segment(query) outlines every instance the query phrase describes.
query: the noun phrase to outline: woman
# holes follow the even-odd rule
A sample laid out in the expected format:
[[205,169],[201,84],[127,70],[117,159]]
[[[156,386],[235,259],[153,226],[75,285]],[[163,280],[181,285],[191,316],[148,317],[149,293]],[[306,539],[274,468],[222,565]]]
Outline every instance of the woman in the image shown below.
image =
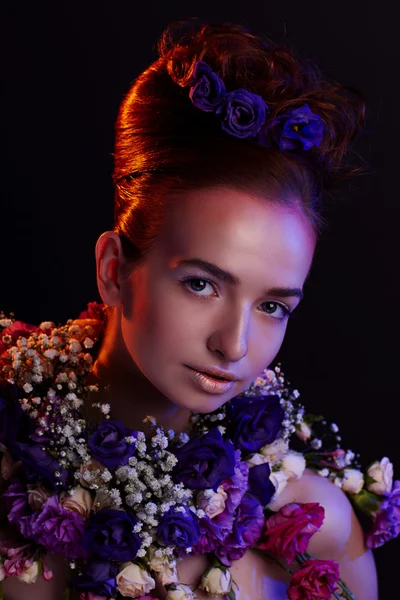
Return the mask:
[[[97,283],[107,314],[106,329],[87,382],[100,388],[85,397],[86,415],[93,423],[98,417],[97,406],[111,406],[112,419],[123,423],[128,430],[141,430],[144,417],[151,414],[165,430],[188,433],[191,412],[204,414],[216,411],[244,391],[275,358],[282,343],[290,315],[300,303],[320,232],[325,224],[320,195],[340,179],[356,174],[358,168],[347,163],[347,148],[363,121],[363,103],[337,84],[324,81],[315,67],[300,61],[288,48],[276,46],[236,26],[201,26],[195,22],[173,24],[163,35],[159,43],[160,58],[138,77],[122,101],[116,125],[115,160],[115,206],[113,230],[101,234],[96,246]],[[289,478],[279,495],[276,489],[269,505],[275,512],[286,504],[319,503],[326,510],[323,524],[311,539],[307,550],[317,559],[337,561],[341,577],[359,600],[377,599],[377,579],[371,550],[365,547],[363,532],[345,492],[329,480],[306,469],[300,478]],[[281,565],[250,548],[231,567],[237,599],[287,598],[290,575]],[[53,553],[47,561],[54,575],[49,583],[39,579],[29,587],[14,577],[4,579],[4,599],[60,598],[66,585],[68,561]],[[178,563],[178,580],[194,589],[208,564],[205,554],[185,555]],[[142,589],[160,599],[167,596],[159,580],[153,590]],[[189,598],[187,590],[170,590],[168,598]],[[129,597],[133,590],[119,581],[118,592]],[[196,598],[210,597],[204,589],[197,588]]]

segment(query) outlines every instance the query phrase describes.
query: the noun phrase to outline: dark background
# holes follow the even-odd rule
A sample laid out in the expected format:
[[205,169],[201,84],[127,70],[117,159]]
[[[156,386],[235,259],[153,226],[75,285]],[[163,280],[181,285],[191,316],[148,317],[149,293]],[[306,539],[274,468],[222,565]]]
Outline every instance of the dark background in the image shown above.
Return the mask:
[[[3,3],[0,9],[1,103],[1,206],[0,219],[1,285],[0,306],[6,313],[13,311],[18,319],[37,324],[44,320],[62,322],[77,315],[89,301],[98,299],[95,277],[94,245],[100,233],[112,227],[112,165],[113,129],[119,103],[135,77],[156,58],[155,43],[168,21],[196,15],[211,21],[230,21],[240,23],[279,42],[285,37],[300,55],[316,59],[325,75],[362,91],[368,106],[366,130],[354,148],[368,164],[367,173],[340,189],[330,209],[330,229],[322,238],[306,288],[304,304],[290,324],[279,358],[286,376],[301,393],[301,399],[309,411],[320,412],[340,425],[344,447],[360,453],[364,465],[387,454],[395,464],[395,476],[400,479],[398,362],[399,316],[400,305],[398,276],[399,215],[398,176],[400,125],[397,91],[400,53],[395,19],[388,1],[342,0],[334,2],[286,0],[282,2],[252,1],[237,7],[226,0],[192,4],[182,2],[84,1],[78,3],[62,0],[55,2]],[[381,590],[380,600],[397,597],[395,572],[400,554],[400,543],[398,539],[375,551]]]

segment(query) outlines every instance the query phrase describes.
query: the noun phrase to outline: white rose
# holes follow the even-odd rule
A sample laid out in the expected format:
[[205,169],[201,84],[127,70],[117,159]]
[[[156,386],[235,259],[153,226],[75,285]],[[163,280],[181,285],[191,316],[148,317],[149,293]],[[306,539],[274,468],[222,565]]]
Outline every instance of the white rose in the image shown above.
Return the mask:
[[85,489],[79,486],[73,490],[73,494],[66,492],[62,493],[60,499],[60,505],[65,509],[77,513],[83,517],[83,518],[87,518],[93,505],[93,501],[91,496],[89,492]]
[[310,427],[307,423],[303,422],[302,422],[299,427],[300,428],[296,428],[296,433],[299,438],[303,441],[307,441],[311,436],[312,435],[312,431]]
[[302,476],[306,465],[305,457],[300,453],[293,451],[289,451],[282,459],[281,469],[286,473],[289,479],[293,478],[298,479]]
[[0,583],[4,579],[6,575],[5,570],[3,564],[4,563],[0,563]]
[[272,473],[271,473],[269,478],[275,486],[275,492],[268,506],[274,511],[273,504],[278,498],[283,489],[286,487],[288,481],[288,477],[286,473],[282,471],[277,471]]
[[122,569],[118,574],[116,578],[117,584],[117,590],[124,596],[135,598],[149,593],[155,586],[155,580],[151,577],[149,573],[136,564],[130,562],[122,564]]
[[207,574],[203,575],[201,582],[201,588],[211,595],[220,596],[226,596],[229,592],[231,588],[232,582],[232,578],[231,574],[229,570],[223,570],[217,567],[210,569]]
[[167,593],[165,600],[195,600],[195,597],[190,587],[183,584],[174,585],[174,589],[169,589]]
[[369,477],[373,478],[375,481],[367,485],[368,490],[378,495],[385,495],[391,493],[393,482],[393,466],[388,457],[383,457],[381,461],[376,461],[369,467],[367,472]]
[[19,575],[16,578],[23,582],[30,584],[35,583],[38,577],[39,573],[39,562],[35,560],[31,566]]
[[209,517],[211,519],[222,513],[225,509],[225,503],[227,498],[227,494],[223,488],[221,484],[215,493],[213,490],[208,490],[200,491],[197,496],[196,501],[196,506],[204,511]]
[[364,479],[363,475],[359,470],[353,469],[344,469],[344,473],[343,477],[342,486],[341,486],[343,490],[350,493],[357,494],[362,488],[364,483]]
[[279,461],[288,450],[288,443],[281,438],[277,438],[270,444],[266,445],[260,449],[260,453],[267,458],[270,463],[273,464]]

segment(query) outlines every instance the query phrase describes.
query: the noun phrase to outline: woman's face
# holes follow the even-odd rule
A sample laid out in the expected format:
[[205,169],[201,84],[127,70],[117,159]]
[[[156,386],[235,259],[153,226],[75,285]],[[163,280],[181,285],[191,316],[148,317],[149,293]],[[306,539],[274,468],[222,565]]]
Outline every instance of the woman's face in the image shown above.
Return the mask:
[[[315,246],[315,235],[310,225],[299,212],[275,205],[265,199],[227,188],[194,190],[175,203],[152,250],[143,264],[121,285],[122,305],[121,331],[126,348],[139,369],[152,384],[173,403],[197,412],[213,411],[244,390],[274,359],[282,343],[288,322],[286,312],[294,309],[299,303],[301,290],[310,268]],[[234,374],[238,379],[228,391],[217,395],[204,390],[194,381],[190,367],[208,369],[221,368]],[[189,264],[196,259],[211,264],[231,274],[236,282],[220,279],[199,264]],[[280,292],[275,288],[289,288],[291,293]]]

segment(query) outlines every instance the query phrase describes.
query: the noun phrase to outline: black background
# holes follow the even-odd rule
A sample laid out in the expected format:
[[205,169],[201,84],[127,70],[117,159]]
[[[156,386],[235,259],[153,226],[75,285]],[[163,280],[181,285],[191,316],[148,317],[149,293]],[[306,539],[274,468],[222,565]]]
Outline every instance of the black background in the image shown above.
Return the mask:
[[[119,103],[135,77],[156,58],[155,43],[167,23],[179,17],[200,16],[209,21],[230,21],[240,23],[279,42],[285,37],[300,55],[316,59],[324,75],[361,90],[368,106],[366,131],[359,139],[355,149],[368,164],[367,174],[338,190],[337,199],[330,210],[330,228],[321,241],[305,291],[303,306],[290,324],[278,360],[309,411],[320,412],[339,424],[344,446],[360,453],[364,465],[387,454],[395,464],[395,476],[400,479],[398,362],[399,316],[399,197],[398,182],[400,130],[398,80],[400,54],[396,21],[388,2],[352,0],[331,2],[287,0],[279,2],[254,1],[236,5],[226,0],[199,3],[98,1],[12,2],[1,4],[0,42],[2,98],[1,118],[0,308],[22,320],[37,324],[46,319],[61,322],[78,315],[88,301],[98,299],[95,277],[94,245],[99,234],[112,227],[112,165],[113,129]],[[382,599],[398,597],[395,571],[400,554],[398,539],[375,551]]]

